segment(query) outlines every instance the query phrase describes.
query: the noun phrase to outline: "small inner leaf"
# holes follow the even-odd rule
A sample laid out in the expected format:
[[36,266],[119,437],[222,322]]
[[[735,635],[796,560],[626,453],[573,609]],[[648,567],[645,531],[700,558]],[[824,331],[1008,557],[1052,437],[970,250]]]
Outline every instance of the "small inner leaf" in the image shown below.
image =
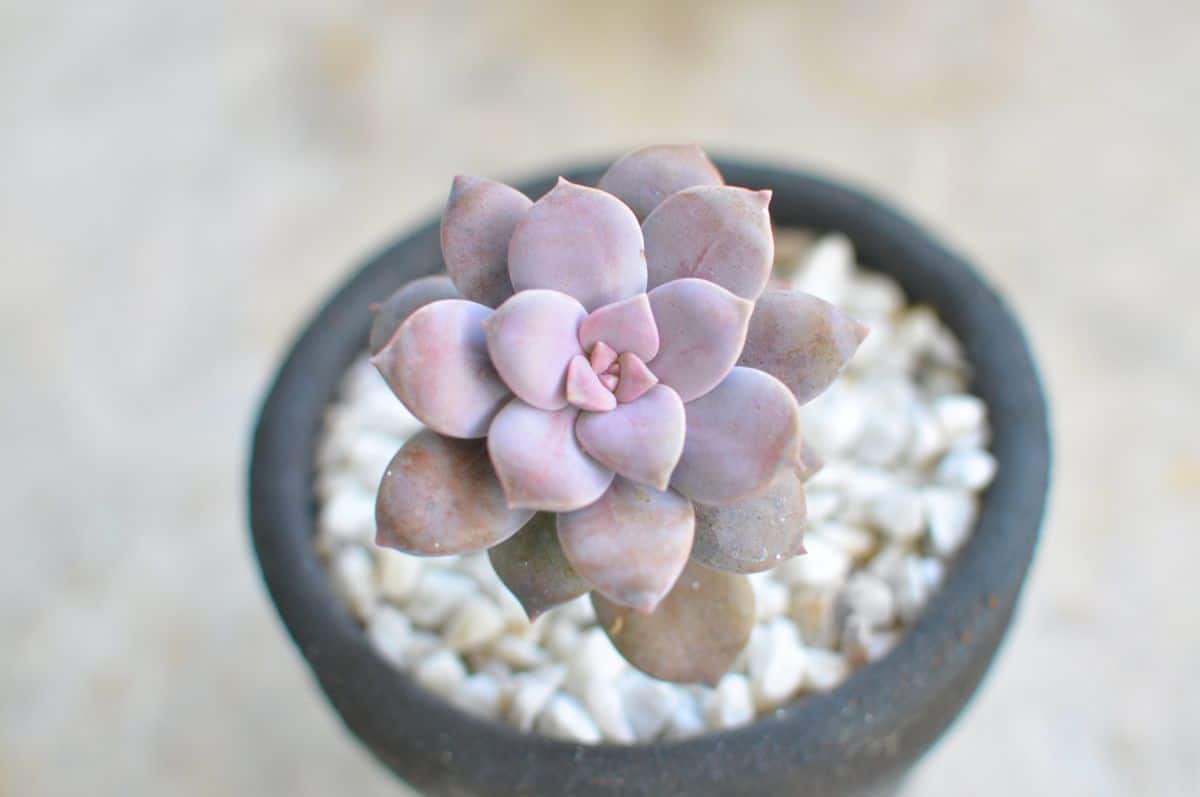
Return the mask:
[[530,620],[534,620],[548,609],[576,598],[588,592],[592,588],[572,567],[564,555],[558,537],[555,514],[538,512],[515,536],[488,551],[489,558],[496,573],[521,604]]
[[595,591],[591,596],[598,620],[620,653],[634,666],[655,678],[681,683],[701,683],[714,686],[728,670],[748,641],[755,617],[754,594],[746,576],[713,570],[690,561],[672,589],[652,613],[644,614],[612,602]]

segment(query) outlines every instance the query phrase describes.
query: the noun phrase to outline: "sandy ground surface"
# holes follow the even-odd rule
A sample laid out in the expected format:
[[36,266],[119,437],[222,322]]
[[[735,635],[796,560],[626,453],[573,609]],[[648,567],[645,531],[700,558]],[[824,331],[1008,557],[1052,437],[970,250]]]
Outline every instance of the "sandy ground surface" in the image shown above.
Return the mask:
[[1076,2],[875,4],[608,2],[565,13],[558,4],[409,3],[378,0],[21,2],[0,2],[0,367],[0,517],[8,552],[0,568],[0,794],[251,795],[397,794],[396,784],[343,732],[288,646],[251,565],[243,518],[243,478],[254,405],[298,323],[363,255],[436,208],[456,170],[504,177],[648,143],[698,140],[713,149],[811,165],[859,182],[902,204],[980,262],[1027,322],[1053,398],[1059,462],[1045,540],[1014,632],[979,697],[909,781],[908,795],[1185,794],[1198,784],[1200,613],[1194,594],[1200,506],[1200,332],[1197,218],[1200,213],[1200,13],[1186,3]]

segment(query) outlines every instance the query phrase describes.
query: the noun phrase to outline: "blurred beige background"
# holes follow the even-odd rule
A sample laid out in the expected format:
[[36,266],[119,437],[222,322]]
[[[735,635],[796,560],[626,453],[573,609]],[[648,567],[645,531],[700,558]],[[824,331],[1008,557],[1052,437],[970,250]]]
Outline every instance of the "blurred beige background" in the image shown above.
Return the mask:
[[1015,631],[977,700],[911,779],[908,795],[1194,795],[1200,745],[1200,611],[1195,593],[1200,505],[1200,315],[1195,308],[1200,281],[1200,9],[1186,2],[868,3],[409,3],[378,0],[109,0],[105,3],[0,1],[0,332],[0,512],[7,549],[0,571],[0,794],[379,795],[400,793],[392,780],[346,734],[317,694],[269,606],[249,555],[241,498],[249,432],[261,390],[302,319],[362,256],[438,207],[456,170],[505,177],[649,143],[695,140],[714,149],[815,166],[865,185],[902,204],[980,262],[1027,322],[1054,399],[1058,477],[1043,545]]

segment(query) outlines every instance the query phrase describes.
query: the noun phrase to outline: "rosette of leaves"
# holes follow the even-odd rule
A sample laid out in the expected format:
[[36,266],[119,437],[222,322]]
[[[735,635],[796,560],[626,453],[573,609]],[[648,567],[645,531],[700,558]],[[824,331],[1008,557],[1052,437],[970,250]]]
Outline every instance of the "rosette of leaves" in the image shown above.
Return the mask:
[[804,480],[818,465],[801,438],[799,406],[829,386],[866,334],[866,328],[809,294],[767,289],[774,253],[768,191],[729,186],[699,148],[663,146],[639,150],[617,161],[594,188],[562,180],[536,202],[502,183],[474,177],[456,177],[442,221],[442,250],[449,275],[414,281],[374,309],[373,362],[409,411],[427,426],[394,456],[383,477],[377,498],[377,543],[412,554],[438,556],[489,549],[493,566],[531,616],[590,591],[599,619],[621,654],[645,673],[671,681],[715,683],[746,644],[754,616],[752,591],[744,574],[767,569],[803,550]]

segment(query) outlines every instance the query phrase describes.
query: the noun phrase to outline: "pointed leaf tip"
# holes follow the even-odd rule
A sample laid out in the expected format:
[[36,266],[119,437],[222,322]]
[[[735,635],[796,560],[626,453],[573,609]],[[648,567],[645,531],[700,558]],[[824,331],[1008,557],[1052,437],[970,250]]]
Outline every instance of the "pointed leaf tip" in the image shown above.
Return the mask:
[[553,513],[538,513],[514,536],[489,550],[488,555],[495,572],[521,604],[531,622],[550,608],[574,599],[590,591],[591,587],[572,567],[563,553],[558,537],[556,517]]

